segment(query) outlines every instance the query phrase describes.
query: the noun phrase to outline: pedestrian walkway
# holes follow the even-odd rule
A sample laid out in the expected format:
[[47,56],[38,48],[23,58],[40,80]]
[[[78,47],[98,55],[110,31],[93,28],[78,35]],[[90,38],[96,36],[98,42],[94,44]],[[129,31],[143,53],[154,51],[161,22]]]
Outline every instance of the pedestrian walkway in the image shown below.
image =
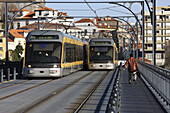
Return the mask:
[[122,90],[121,94],[121,98],[120,113],[166,113],[162,108],[158,101],[156,99],[150,91],[146,86],[140,77],[137,78],[137,84],[134,84],[132,80],[132,84],[129,84],[128,79],[128,73],[127,69],[124,71],[123,72],[121,80],[121,86]]

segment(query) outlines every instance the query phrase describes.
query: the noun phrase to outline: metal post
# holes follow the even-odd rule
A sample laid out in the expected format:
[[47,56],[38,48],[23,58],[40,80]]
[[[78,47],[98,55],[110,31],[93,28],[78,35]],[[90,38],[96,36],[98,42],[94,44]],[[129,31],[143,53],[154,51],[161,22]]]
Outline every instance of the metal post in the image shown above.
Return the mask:
[[8,62],[8,15],[7,2],[5,2],[5,31],[6,45],[6,62]]
[[142,34],[142,60],[144,63],[144,41],[145,37],[144,30],[145,26],[144,28],[144,2],[141,2],[142,8],[142,32],[141,30]]
[[8,68],[7,71],[7,76],[6,77],[7,81],[10,81],[10,68]]
[[135,35],[133,39],[132,38],[133,43],[132,41],[133,47],[133,49],[132,47],[133,51],[133,57],[135,57]]
[[138,52],[138,22],[136,22],[136,32],[137,30],[136,37],[136,48],[137,46],[136,51],[136,58],[139,59]]
[[153,28],[152,33],[153,31],[152,35],[153,34],[152,38],[153,42],[153,55],[152,64],[155,65],[156,65],[156,58],[155,60],[156,56],[156,50],[155,52],[156,48],[156,0],[153,0],[153,9],[152,18]]
[[13,72],[13,79],[16,80],[16,67],[14,67]]
[[1,72],[0,76],[1,74],[0,81],[2,84],[3,82],[3,70],[2,68],[0,72]]
[[38,30],[40,30],[40,18],[38,16]]

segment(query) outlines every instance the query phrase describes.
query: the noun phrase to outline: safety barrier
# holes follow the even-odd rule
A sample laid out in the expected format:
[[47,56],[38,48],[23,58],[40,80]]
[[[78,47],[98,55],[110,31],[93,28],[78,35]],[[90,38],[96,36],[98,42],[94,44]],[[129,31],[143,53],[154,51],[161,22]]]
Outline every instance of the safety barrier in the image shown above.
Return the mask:
[[142,75],[141,77],[142,77],[145,82],[146,83],[153,93],[157,98],[163,106],[165,109],[166,110],[169,112],[168,110],[170,110],[170,70],[167,70],[150,64],[142,62],[143,61],[138,61],[139,65],[139,70]]
[[[1,60],[0,65],[0,81],[1,83],[5,81],[16,80],[17,76],[17,75],[21,75],[22,69],[22,63],[20,62],[2,62]],[[19,76],[18,77],[19,79]]]
[[120,64],[117,75],[115,79],[113,88],[111,94],[108,105],[107,106],[107,113],[116,113],[120,112],[120,108],[119,110],[120,106],[120,100],[121,90],[121,86],[120,82],[122,73],[122,63],[120,63]]

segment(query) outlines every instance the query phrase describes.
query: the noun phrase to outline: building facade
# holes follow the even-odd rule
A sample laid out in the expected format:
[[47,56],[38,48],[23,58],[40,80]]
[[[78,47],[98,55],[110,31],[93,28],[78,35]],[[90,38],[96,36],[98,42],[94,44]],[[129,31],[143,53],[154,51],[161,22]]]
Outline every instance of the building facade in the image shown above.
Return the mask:
[[[156,65],[161,66],[163,66],[165,63],[165,41],[170,39],[170,6],[166,7],[157,7],[156,16]],[[149,12],[145,12],[145,46],[144,50],[145,54],[145,58],[152,61],[152,55],[153,57],[152,53],[153,49],[152,48],[153,43],[152,36],[153,32],[152,34],[152,29],[151,18]]]

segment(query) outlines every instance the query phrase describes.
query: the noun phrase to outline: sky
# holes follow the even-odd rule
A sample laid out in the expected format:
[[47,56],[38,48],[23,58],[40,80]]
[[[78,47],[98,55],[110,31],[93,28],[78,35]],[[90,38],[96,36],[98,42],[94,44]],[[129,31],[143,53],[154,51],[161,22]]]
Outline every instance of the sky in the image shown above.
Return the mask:
[[[97,17],[95,16],[102,17],[109,16],[114,17],[127,16],[133,16],[129,11],[124,8],[114,4],[104,3],[96,3],[90,4],[82,3],[80,4],[76,3],[72,4],[70,3],[64,4],[54,3],[46,3],[46,6],[54,9],[59,11],[60,12],[65,12],[69,15],[67,16],[80,17]],[[89,1],[96,2],[106,2],[113,1],[111,2],[122,1],[142,1],[140,0],[64,0],[66,2],[85,2],[83,1],[91,2]],[[138,16],[139,20],[141,17],[140,13],[142,9],[141,5],[138,3],[134,3],[133,5],[132,3],[131,10]],[[157,6],[170,6],[170,0],[156,0],[157,4]],[[60,2],[64,1],[62,0],[46,0],[46,2],[51,1]],[[125,5],[126,7],[130,7],[130,4],[128,3],[124,4],[121,5]],[[145,11],[149,11],[148,10],[145,3]],[[132,17],[133,18],[129,21],[134,21],[136,20]],[[150,7],[152,7],[152,4],[150,4]],[[146,0],[148,1],[150,0]]]

